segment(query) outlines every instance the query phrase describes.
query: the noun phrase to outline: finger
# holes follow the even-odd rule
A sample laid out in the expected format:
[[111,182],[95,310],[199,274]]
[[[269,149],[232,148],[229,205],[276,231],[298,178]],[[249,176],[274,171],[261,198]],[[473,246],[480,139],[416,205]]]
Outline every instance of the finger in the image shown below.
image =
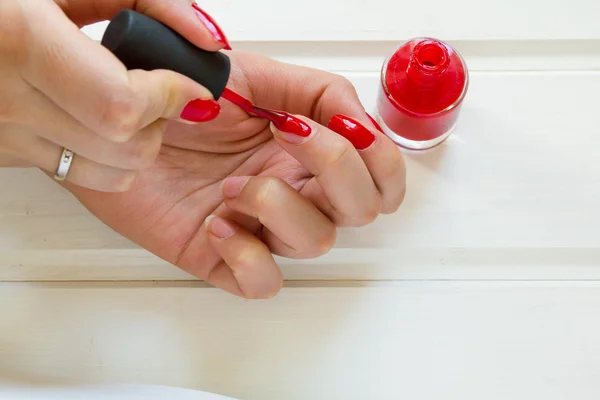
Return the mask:
[[379,131],[369,128],[356,119],[339,114],[332,118],[328,125],[329,128],[349,140],[358,151],[369,171],[382,197],[382,213],[392,213],[398,210],[404,198],[406,190],[406,170],[404,160],[400,149],[389,138]]
[[[51,101],[40,92],[34,91],[18,100],[21,104],[16,108],[19,115],[17,119],[25,122],[25,126],[48,140],[71,150],[76,154],[95,162],[122,169],[138,170],[153,164],[161,148],[163,134],[167,124],[166,120],[159,119],[147,126],[137,133],[128,141],[124,143],[116,143],[102,138]],[[39,121],[45,121],[40,127]]]
[[381,213],[382,199],[368,170],[360,155],[349,141],[329,129],[303,117],[293,117],[297,122],[285,124],[286,131],[278,129],[272,124],[271,128],[276,139],[283,148],[313,174],[331,206],[324,208],[337,226],[363,226],[373,221]]
[[[126,141],[144,127],[160,118],[172,119],[187,116],[186,107],[193,99],[205,100],[200,104],[193,107],[209,113],[205,117],[216,117],[219,107],[208,90],[186,77],[171,71],[159,70],[148,72],[139,70],[127,71],[120,61],[101,45],[91,40],[81,33],[52,2],[35,2],[40,5],[34,8],[27,2],[25,7],[31,7],[31,41],[30,56],[21,69],[24,79],[47,96],[55,103],[99,135],[113,141],[121,142]],[[203,120],[196,117],[196,122]]]
[[[62,147],[43,138],[30,131],[15,128],[7,129],[11,131],[0,135],[0,147],[11,154],[40,168],[53,176],[57,171],[63,150]],[[100,164],[75,154],[66,179],[67,181],[79,186],[98,191],[109,192],[123,192],[130,188],[137,175],[136,171],[124,170]]]
[[313,258],[324,254],[330,250],[335,242],[336,230],[334,224],[309,201],[281,179],[259,176],[257,177],[233,177],[224,181],[222,190],[226,205],[233,210],[255,218],[265,227],[262,239],[268,246],[273,253],[290,258]]
[[[237,65],[244,70],[244,76],[247,80],[246,84],[252,87],[252,100],[259,105],[276,109],[281,109],[297,114],[308,115],[318,123],[327,124],[337,115],[345,115],[366,127],[369,132],[356,136],[356,132],[336,132],[352,142],[355,147],[360,150],[361,156],[368,168],[383,198],[382,213],[394,212],[402,201],[405,191],[405,164],[400,150],[384,135],[379,131],[376,122],[366,113],[352,82],[341,76],[300,66],[285,64],[256,55],[235,53],[234,57]],[[316,198],[322,198],[322,191],[311,182],[307,185],[307,190],[312,190]],[[328,204],[320,204],[321,209],[326,209]],[[336,211],[329,204],[329,208],[332,213]],[[263,70],[268,70],[269,74],[264,74]],[[367,150],[368,145],[373,147]]]
[[262,299],[274,297],[281,289],[283,282],[283,277],[273,258],[267,246],[256,237],[229,221],[220,217],[210,216],[205,223],[211,243],[223,259],[224,263],[219,265],[209,274],[207,281],[213,285],[234,294],[251,299]]
[[206,50],[213,51],[231,48],[225,35],[214,19],[194,2],[187,0],[166,1],[162,0],[140,0],[136,2],[129,0],[95,1],[93,7],[90,6],[90,0],[70,0],[60,3],[64,5],[63,10],[69,17],[80,26],[111,19],[122,9],[134,7],[135,10],[161,22],[175,30],[197,46]]
[[270,58],[255,54],[236,52],[231,54],[233,64],[243,71],[243,82],[235,82],[238,89],[243,92],[245,87],[251,87],[252,91],[247,91],[253,103],[260,106],[280,110],[284,110],[293,114],[305,115],[325,126],[335,114],[349,115],[366,124],[370,122],[368,116],[352,82],[342,76],[328,72],[302,66],[283,63]]

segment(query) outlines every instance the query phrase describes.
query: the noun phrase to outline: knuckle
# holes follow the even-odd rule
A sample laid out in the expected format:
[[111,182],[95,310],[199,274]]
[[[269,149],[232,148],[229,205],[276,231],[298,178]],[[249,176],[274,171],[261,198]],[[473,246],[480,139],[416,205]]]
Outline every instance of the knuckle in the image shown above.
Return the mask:
[[139,129],[142,123],[142,119],[144,110],[144,105],[131,86],[125,85],[117,90],[113,90],[110,96],[107,100],[100,120],[101,129],[105,130],[107,136],[117,141],[125,141],[130,139]]
[[231,256],[231,260],[228,261],[233,274],[241,289],[246,299],[264,299],[273,296],[280,287],[276,282],[265,282],[248,284],[251,277],[251,271],[255,270],[255,263],[262,258],[261,249],[248,245],[238,250],[236,254]]
[[355,90],[354,84],[347,78],[343,76],[339,76],[336,82],[339,87],[346,90],[353,91]]
[[361,214],[353,217],[348,217],[345,225],[351,227],[363,227],[372,223],[378,218],[381,212],[382,208],[382,200],[380,195],[377,200],[371,203],[371,205],[362,210]]
[[336,227],[332,224],[327,230],[324,230],[323,234],[316,240],[315,247],[316,252],[315,257],[318,257],[328,253],[332,250],[336,242],[337,238],[337,231]]
[[244,279],[244,271],[248,270],[259,256],[260,256],[255,248],[251,246],[246,245],[231,255],[231,259],[229,262],[232,268],[232,271],[237,280]]
[[340,163],[348,154],[350,150],[350,145],[344,140],[338,140],[340,141],[335,141],[333,145],[329,148],[324,160],[324,164],[328,166],[334,166]]
[[282,181],[277,178],[273,177],[266,177],[261,179],[261,183],[258,189],[255,196],[255,205],[257,210],[261,210],[269,208],[272,203],[274,199],[274,195],[278,189]]
[[382,214],[392,214],[398,211],[400,207],[404,201],[406,194],[406,187],[404,187],[400,194],[383,205],[382,210]]
[[391,159],[380,173],[381,177],[383,199],[382,214],[390,214],[396,212],[403,202],[406,194],[406,169],[403,158],[401,154],[396,153],[396,158]]
[[368,225],[374,222],[379,216],[381,212],[382,208],[382,203],[381,198],[377,203],[377,205],[371,208],[366,211],[363,217],[363,226]]
[[341,94],[344,96],[356,97],[357,95],[356,89],[353,83],[349,79],[345,77],[340,75],[336,75],[333,81],[330,86],[330,89],[338,95]]

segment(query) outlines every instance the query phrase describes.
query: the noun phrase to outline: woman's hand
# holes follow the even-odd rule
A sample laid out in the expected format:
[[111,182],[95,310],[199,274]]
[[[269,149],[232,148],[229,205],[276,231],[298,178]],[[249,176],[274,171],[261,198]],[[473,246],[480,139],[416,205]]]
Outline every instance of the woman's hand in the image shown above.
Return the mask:
[[76,154],[68,178],[73,184],[100,191],[117,192],[127,190],[140,170],[153,164],[160,150],[167,119],[194,123],[207,121],[216,117],[221,109],[208,90],[182,75],[166,71],[129,71],[106,49],[80,32],[79,26],[110,18],[121,9],[135,6],[138,11],[157,19],[175,29],[196,45],[208,50],[217,50],[228,47],[225,37],[211,19],[187,0],[162,1],[158,0],[41,0],[37,1],[1,0],[0,5],[0,152],[5,160],[10,156],[39,167],[51,175],[56,172],[63,149],[68,148]]
[[301,114],[312,130],[307,138],[272,129],[266,120],[249,116],[235,106],[223,102],[223,110],[219,118],[209,123],[193,127],[175,123],[169,124],[159,156],[155,165],[143,170],[130,191],[116,194],[95,192],[67,184],[69,188],[90,211],[115,230],[153,253],[217,287],[247,298],[267,298],[276,294],[282,286],[282,276],[271,253],[297,259],[313,258],[328,252],[334,244],[338,227],[367,225],[381,213],[393,213],[401,205],[405,191],[405,169],[401,152],[390,140],[371,125],[352,85],[342,77],[312,69],[284,64],[258,56],[232,52],[233,69],[229,87],[248,97],[258,105]]

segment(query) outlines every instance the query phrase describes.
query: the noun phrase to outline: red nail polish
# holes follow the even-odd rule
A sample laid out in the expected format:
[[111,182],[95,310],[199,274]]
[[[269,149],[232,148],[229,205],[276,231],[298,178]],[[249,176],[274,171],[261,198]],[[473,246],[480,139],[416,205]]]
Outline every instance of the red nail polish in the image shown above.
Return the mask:
[[224,44],[227,51],[232,49],[223,31],[212,17],[203,10],[195,3],[193,3],[192,6],[197,16],[200,20],[207,28],[217,42]]
[[370,147],[375,142],[376,138],[375,134],[368,129],[359,122],[349,117],[342,115],[335,115],[328,124],[329,129],[330,129],[349,140],[357,150],[364,150]]
[[396,52],[387,59],[383,66],[377,106],[378,119],[385,134],[398,144],[409,149],[419,150],[434,147],[448,138],[455,126],[460,113],[462,103],[468,89],[468,69],[460,54],[447,44],[438,40],[429,38],[417,38],[409,41],[399,47]]
[[217,101],[213,100],[207,100],[197,99],[188,103],[179,117],[182,119],[193,122],[206,122],[210,121],[214,119],[219,115],[220,111],[220,105]]
[[273,121],[274,126],[279,130],[286,133],[290,133],[303,138],[306,138],[310,136],[312,132],[312,130],[310,126],[302,120],[290,114],[283,112],[276,112],[280,114],[277,119],[276,117]]
[[226,87],[222,94],[223,98],[236,105],[248,113],[254,114],[260,117],[265,118],[272,122],[277,129],[283,132],[290,133],[303,138],[309,137],[313,130],[306,122],[286,112],[273,110],[255,106],[252,102],[232,90]]

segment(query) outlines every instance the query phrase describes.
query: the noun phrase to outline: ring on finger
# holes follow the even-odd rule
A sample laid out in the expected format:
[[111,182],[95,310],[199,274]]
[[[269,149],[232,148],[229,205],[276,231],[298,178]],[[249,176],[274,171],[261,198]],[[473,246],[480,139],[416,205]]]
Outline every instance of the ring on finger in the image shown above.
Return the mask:
[[55,175],[54,179],[58,181],[64,181],[68,174],[74,157],[74,153],[70,150],[65,147],[62,152],[58,167]]

